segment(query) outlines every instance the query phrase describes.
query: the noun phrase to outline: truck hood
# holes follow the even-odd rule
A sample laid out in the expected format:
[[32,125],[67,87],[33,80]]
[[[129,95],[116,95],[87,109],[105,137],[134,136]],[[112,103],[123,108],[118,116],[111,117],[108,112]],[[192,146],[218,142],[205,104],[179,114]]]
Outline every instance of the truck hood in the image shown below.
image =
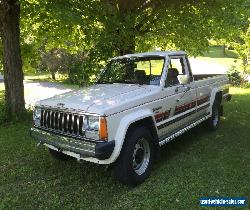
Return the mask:
[[[157,89],[158,91],[159,87],[157,86],[146,85],[124,84],[99,84],[77,90],[72,91],[59,95],[55,96],[51,98],[40,101],[35,105],[38,106],[61,107],[59,106],[63,104],[63,108],[69,109],[80,110],[86,112],[99,114],[103,115],[107,115],[124,110],[132,106],[135,106],[138,102],[135,105],[134,102],[139,100],[147,95],[151,92],[152,93]],[[143,103],[142,100],[140,103]]]

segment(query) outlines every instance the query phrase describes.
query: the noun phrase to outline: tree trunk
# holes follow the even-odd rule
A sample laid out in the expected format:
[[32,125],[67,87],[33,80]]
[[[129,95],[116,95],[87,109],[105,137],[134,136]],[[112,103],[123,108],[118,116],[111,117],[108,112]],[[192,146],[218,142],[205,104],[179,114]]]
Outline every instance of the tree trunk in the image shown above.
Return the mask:
[[[136,1],[132,0],[125,0],[127,1],[122,0],[118,0],[118,4],[120,16],[122,17],[121,20],[125,21],[120,24],[124,26],[122,27],[128,32],[124,34],[128,35],[127,36],[122,38],[125,38],[124,43],[126,43],[127,44],[123,44],[119,47],[120,49],[119,55],[131,54],[135,52],[135,28],[134,28],[136,23],[135,18],[136,17],[132,15],[136,7]],[[130,21],[134,22],[134,27],[128,28],[126,30],[126,20],[127,16],[130,16]]]
[[3,55],[4,78],[5,90],[5,99],[8,111],[8,114],[12,117],[21,113],[25,110],[25,108],[23,78],[22,64],[20,48],[20,30],[19,26],[20,14],[20,3],[16,0],[6,0],[1,2],[1,6],[2,10],[1,12],[2,28],[1,33],[2,31]]
[[56,80],[55,73],[52,69],[51,73],[52,79],[55,81]]

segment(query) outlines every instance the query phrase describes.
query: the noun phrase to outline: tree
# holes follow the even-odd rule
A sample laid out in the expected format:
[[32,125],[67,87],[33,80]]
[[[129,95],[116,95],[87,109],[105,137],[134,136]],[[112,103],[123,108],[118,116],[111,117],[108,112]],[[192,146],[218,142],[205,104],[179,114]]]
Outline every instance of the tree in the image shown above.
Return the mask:
[[30,63],[34,60],[37,62],[40,56],[39,48],[42,46],[45,52],[49,52],[54,49],[64,49],[70,54],[75,54],[82,51],[86,56],[83,64],[74,66],[83,68],[83,70],[76,71],[79,76],[79,81],[88,80],[93,75],[97,73],[105,61],[111,57],[128,53],[147,51],[158,49],[165,50],[184,50],[193,55],[198,55],[205,51],[209,45],[209,39],[223,39],[236,30],[241,19],[241,6],[245,0],[174,0],[67,0],[22,0],[21,5],[21,44],[24,64]]
[[247,73],[247,68],[250,64],[250,24],[249,27],[245,30],[241,31],[238,36],[233,40],[235,41],[231,43],[232,45],[238,53],[240,58],[242,62],[243,72],[245,74],[249,73],[248,71]]
[[118,0],[103,0],[99,1],[94,1],[90,7],[91,13],[89,17],[95,21],[91,26],[93,32],[92,37],[99,33],[99,37],[97,36],[95,47],[103,52],[109,52],[112,54],[120,55],[137,51],[142,51],[151,50],[155,48],[159,48],[163,50],[168,49],[180,49],[185,50],[192,54],[199,54],[207,48],[209,44],[209,39],[214,38],[219,38],[227,36],[232,31],[236,29],[240,20],[239,12],[244,1],[242,0],[231,1],[227,0],[222,1],[218,0],[209,1],[205,0],[200,0],[196,1],[192,0],[140,0],[136,1],[130,0],[126,1]]
[[48,70],[51,74],[53,80],[56,80],[56,76],[55,78],[56,73],[60,72],[61,73],[67,73],[67,63],[68,57],[67,52],[63,49],[52,48],[49,52],[43,52],[41,60],[40,67],[41,70],[44,69]]
[[19,1],[15,0],[2,0],[0,3],[0,19],[1,25],[0,25],[3,50],[3,60],[5,92],[5,99],[8,111],[8,114],[12,117],[21,113],[25,110],[24,94],[23,77],[22,64],[20,48],[20,40],[19,42],[20,32],[19,24],[20,16],[20,6]]

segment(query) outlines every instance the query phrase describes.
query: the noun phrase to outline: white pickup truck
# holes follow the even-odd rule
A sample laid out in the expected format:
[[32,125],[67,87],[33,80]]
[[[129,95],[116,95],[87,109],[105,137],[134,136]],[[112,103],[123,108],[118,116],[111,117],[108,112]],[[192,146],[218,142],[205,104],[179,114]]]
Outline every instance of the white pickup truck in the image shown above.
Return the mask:
[[58,159],[66,159],[73,157],[80,161],[88,161],[100,164],[114,164],[114,171],[116,176],[122,183],[132,186],[142,183],[149,175],[152,167],[153,161],[159,152],[159,147],[170,141],[204,121],[212,131],[218,127],[223,110],[223,103],[230,100],[228,78],[224,75],[193,75],[185,52],[179,51],[170,51],[168,52],[151,52],[125,55],[111,59],[101,74],[95,85],[87,87],[38,102],[35,107],[34,114],[34,126],[30,131],[31,136],[41,145],[47,146],[51,154]]

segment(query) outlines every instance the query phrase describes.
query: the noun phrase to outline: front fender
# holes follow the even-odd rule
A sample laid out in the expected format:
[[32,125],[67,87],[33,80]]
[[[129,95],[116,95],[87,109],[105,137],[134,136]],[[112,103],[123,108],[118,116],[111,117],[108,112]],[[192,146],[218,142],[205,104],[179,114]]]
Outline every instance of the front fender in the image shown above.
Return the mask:
[[[115,161],[118,158],[122,148],[129,126],[133,123],[146,118],[149,117],[153,117],[153,115],[153,114],[152,110],[148,109],[144,109],[139,111],[133,112],[123,117],[120,122],[118,128],[116,132],[115,139],[115,147],[113,152],[110,158],[109,157],[109,162],[111,163]],[[155,125],[155,122],[154,118],[153,119]]]

